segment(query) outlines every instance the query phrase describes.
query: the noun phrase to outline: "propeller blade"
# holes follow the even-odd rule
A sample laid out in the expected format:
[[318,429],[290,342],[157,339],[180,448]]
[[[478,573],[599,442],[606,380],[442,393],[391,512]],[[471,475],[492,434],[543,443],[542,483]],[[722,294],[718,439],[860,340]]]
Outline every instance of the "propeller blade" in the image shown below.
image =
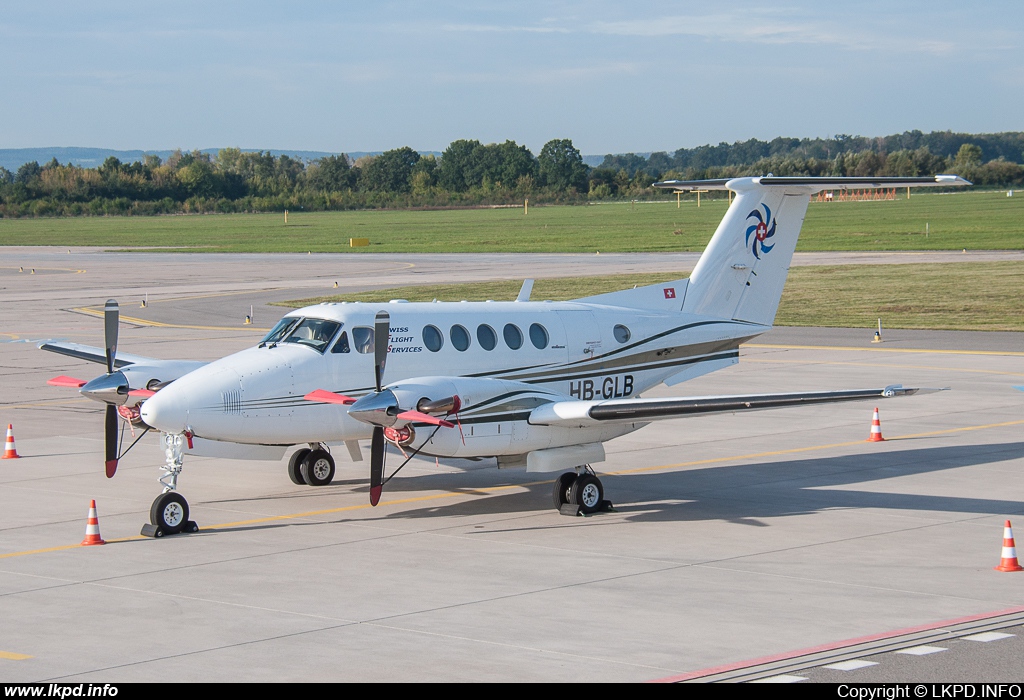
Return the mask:
[[128,392],[127,396],[148,398],[154,395],[156,392],[151,390],[145,389],[135,389]]
[[396,418],[400,420],[405,420],[411,422],[419,422],[431,424],[449,428],[456,427],[453,423],[418,411],[410,410],[398,414]]
[[108,404],[105,410],[105,470],[107,478],[112,478],[116,471],[118,463],[118,416],[116,406]]
[[319,389],[305,395],[303,398],[308,401],[314,401],[333,404],[348,405],[355,403],[356,399],[343,395]]
[[51,379],[47,380],[46,384],[53,386],[76,388],[79,388],[85,385],[87,381],[64,375],[60,375]]
[[387,358],[388,349],[390,342],[390,314],[386,311],[379,311],[375,317],[375,337],[374,348],[375,378],[376,390],[378,393],[382,391],[383,376]]
[[116,357],[116,353],[118,336],[119,314],[118,307],[116,300],[111,299],[106,302],[104,309],[104,324],[106,357],[107,373],[112,374],[114,370],[114,362]]
[[376,506],[380,499],[382,491],[384,462],[384,454],[385,446],[384,429],[378,426],[373,429],[371,445],[370,476],[370,500],[371,506]]

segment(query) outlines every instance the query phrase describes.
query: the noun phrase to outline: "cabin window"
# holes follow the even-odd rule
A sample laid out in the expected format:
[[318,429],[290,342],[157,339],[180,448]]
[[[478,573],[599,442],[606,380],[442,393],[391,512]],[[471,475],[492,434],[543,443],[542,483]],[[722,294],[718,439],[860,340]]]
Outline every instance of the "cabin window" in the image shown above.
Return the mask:
[[485,324],[481,324],[477,330],[477,338],[479,343],[485,350],[490,351],[496,347],[497,341],[497,337],[493,328]]
[[520,329],[513,324],[509,323],[504,326],[503,335],[506,344],[510,349],[517,350],[523,345],[523,335]]
[[423,328],[422,335],[424,344],[431,352],[437,352],[443,347],[443,335],[439,329],[432,325],[428,325]]
[[350,347],[347,332],[343,330],[331,351],[332,354],[345,353],[350,353]]
[[466,351],[470,345],[470,335],[466,328],[460,325],[454,325],[450,330],[450,338],[453,345],[459,351]]
[[286,338],[282,342],[304,345],[311,347],[322,354],[342,324],[327,319],[304,318]]
[[614,325],[613,332],[614,338],[620,343],[627,343],[631,337],[631,331],[625,326],[620,324]]
[[529,329],[529,333],[532,344],[538,349],[546,349],[548,345],[549,337],[547,330],[541,324],[533,323]]
[[354,327],[352,330],[352,338],[356,351],[361,354],[368,354],[374,352],[374,329],[371,327]]

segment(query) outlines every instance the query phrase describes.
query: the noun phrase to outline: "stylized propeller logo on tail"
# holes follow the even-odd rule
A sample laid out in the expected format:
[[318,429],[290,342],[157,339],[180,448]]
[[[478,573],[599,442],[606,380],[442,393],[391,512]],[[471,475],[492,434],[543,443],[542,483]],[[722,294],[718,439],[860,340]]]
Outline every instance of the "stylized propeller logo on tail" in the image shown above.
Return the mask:
[[766,244],[767,240],[774,236],[776,231],[776,222],[769,207],[762,202],[761,206],[764,210],[764,216],[758,209],[754,209],[747,217],[748,222],[752,219],[757,221],[746,229],[746,244],[750,245],[755,258],[760,259],[760,253],[768,253],[774,248],[774,243]]

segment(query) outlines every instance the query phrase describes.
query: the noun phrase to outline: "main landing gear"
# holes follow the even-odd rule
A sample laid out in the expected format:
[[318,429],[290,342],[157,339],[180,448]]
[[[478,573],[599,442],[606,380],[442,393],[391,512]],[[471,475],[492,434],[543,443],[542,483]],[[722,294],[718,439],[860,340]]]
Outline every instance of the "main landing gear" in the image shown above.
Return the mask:
[[182,469],[184,443],[192,438],[190,434],[163,434],[163,440],[166,462],[161,468],[166,473],[158,479],[164,486],[163,493],[154,500],[150,513],[151,522],[144,525],[141,532],[142,536],[159,537],[186,532],[191,533],[198,532],[199,528],[197,524],[189,519],[189,507],[185,498],[176,491],[177,479]]
[[603,485],[589,465],[583,465],[576,468],[576,472],[567,472],[562,474],[555,480],[553,488],[553,502],[556,509],[563,515],[589,515],[600,511],[611,512],[613,507],[610,501],[604,499]]
[[330,484],[335,476],[335,462],[330,452],[318,443],[311,443],[309,449],[304,448],[293,453],[288,464],[288,475],[292,482],[297,485],[322,486]]

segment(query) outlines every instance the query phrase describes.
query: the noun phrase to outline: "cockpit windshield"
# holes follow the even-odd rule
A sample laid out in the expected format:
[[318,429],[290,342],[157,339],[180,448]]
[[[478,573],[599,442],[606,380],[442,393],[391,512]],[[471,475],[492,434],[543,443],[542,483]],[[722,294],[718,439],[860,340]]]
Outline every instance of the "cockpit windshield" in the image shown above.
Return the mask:
[[329,343],[341,326],[340,322],[323,319],[303,318],[281,342],[288,343],[295,343],[309,346],[321,353],[325,351]]
[[261,342],[260,345],[279,342],[299,321],[300,319],[296,317],[286,317],[281,319]]

